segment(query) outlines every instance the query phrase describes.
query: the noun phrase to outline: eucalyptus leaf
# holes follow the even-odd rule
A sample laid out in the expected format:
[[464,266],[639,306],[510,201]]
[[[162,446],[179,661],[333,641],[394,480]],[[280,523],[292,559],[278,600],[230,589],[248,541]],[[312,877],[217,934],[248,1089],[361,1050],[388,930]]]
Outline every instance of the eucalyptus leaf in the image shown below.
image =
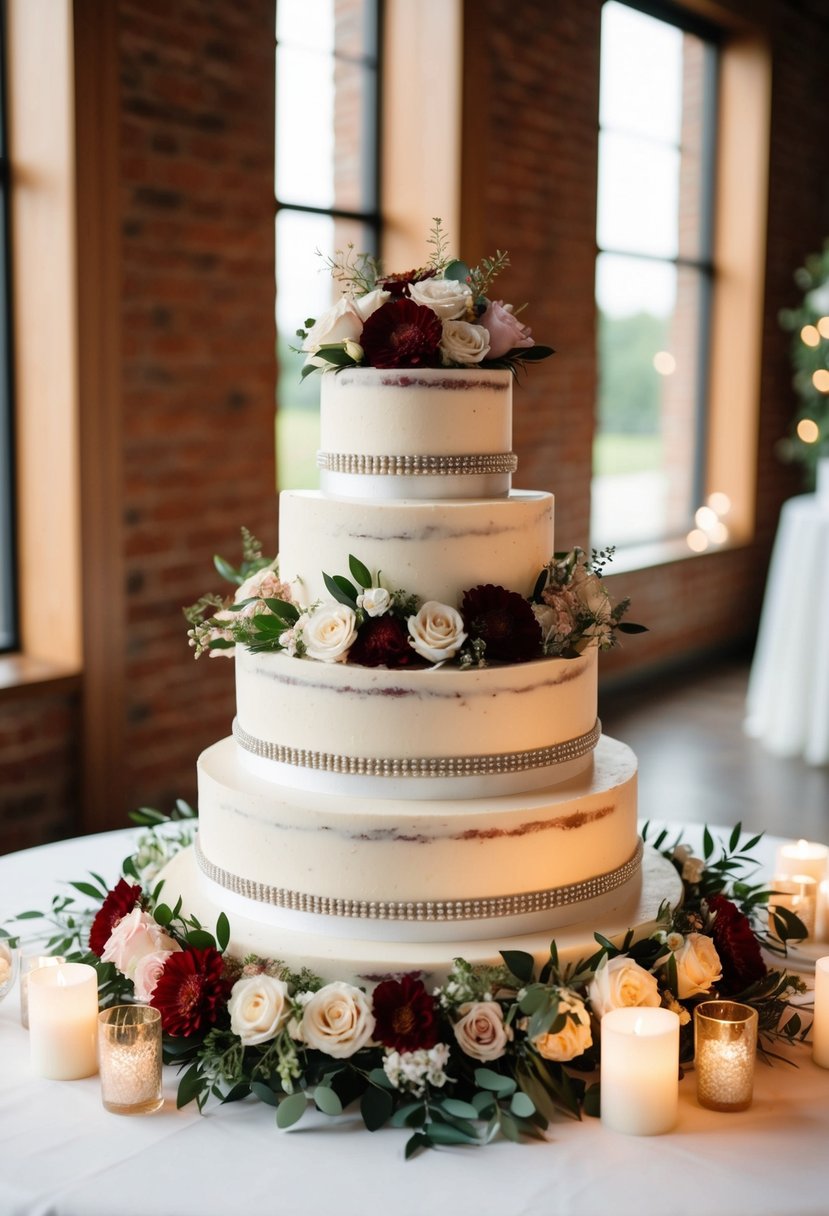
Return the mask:
[[509,1097],[515,1092],[516,1084],[513,1079],[486,1068],[476,1068],[474,1075],[475,1083],[482,1089],[491,1091],[499,1097]]
[[276,1117],[277,1126],[282,1129],[286,1129],[296,1123],[305,1113],[307,1102],[306,1093],[299,1091],[282,1099],[279,1104]]
[[445,279],[457,282],[466,282],[470,275],[470,268],[462,259],[452,259],[446,265],[444,269],[443,276]]
[[530,1118],[535,1112],[535,1106],[531,1098],[525,1092],[518,1090],[512,1097],[510,1104],[510,1112],[520,1118]]
[[518,1126],[515,1121],[509,1113],[503,1110],[499,1110],[499,1124],[502,1134],[509,1140],[516,1143],[520,1142],[520,1131]]
[[324,1085],[318,1085],[313,1092],[313,1099],[319,1109],[325,1114],[333,1117],[342,1113],[342,1104],[340,1099],[334,1090],[328,1086]]
[[449,1097],[442,1100],[439,1107],[448,1114],[456,1118],[476,1120],[480,1117],[480,1112],[472,1103]]
[[432,1144],[452,1145],[467,1144],[479,1144],[479,1137],[451,1124],[434,1121],[428,1125],[425,1133]]

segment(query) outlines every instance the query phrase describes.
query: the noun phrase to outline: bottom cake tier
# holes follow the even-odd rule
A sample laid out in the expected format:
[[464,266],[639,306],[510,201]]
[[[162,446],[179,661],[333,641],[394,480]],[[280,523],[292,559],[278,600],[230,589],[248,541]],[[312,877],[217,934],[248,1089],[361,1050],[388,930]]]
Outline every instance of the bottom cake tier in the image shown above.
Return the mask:
[[[221,911],[230,919],[229,952],[240,959],[250,954],[280,960],[295,970],[306,967],[326,981],[344,980],[367,988],[391,976],[417,972],[428,988],[445,981],[454,958],[462,957],[472,964],[497,964],[501,950],[520,950],[534,955],[540,965],[547,957],[554,937],[562,963],[590,956],[596,950],[595,932],[614,941],[632,929],[637,937],[645,936],[655,928],[660,907],[666,903],[676,907],[682,900],[682,882],[672,863],[646,845],[633,879],[615,891],[578,905],[578,921],[522,934],[469,939],[450,935],[462,927],[450,923],[434,927],[448,932],[437,940],[415,941],[380,939],[365,936],[372,921],[353,919],[340,925],[340,935],[313,929],[307,918],[295,927],[270,922],[266,905],[229,891],[208,878],[199,864],[197,845],[178,852],[162,873],[165,901],[171,904],[181,897],[184,914],[197,917],[205,928],[212,929]],[[385,925],[386,932],[405,937],[406,921]]]

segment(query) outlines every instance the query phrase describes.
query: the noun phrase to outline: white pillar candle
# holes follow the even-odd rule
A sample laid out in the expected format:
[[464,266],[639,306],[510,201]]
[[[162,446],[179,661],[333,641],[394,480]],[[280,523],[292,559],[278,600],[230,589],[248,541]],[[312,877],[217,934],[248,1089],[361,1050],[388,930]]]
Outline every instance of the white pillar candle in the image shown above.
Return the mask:
[[827,875],[827,863],[829,859],[829,845],[802,840],[786,842],[778,848],[775,867],[775,876],[786,877],[803,874],[813,877],[818,885]]
[[65,959],[60,956],[36,955],[23,955],[20,960],[20,1011],[21,1023],[27,1030],[29,1026],[28,1013],[28,985],[31,972],[42,967],[56,966],[64,963]]
[[812,1027],[813,1059],[820,1067],[829,1069],[829,955],[817,960],[815,972],[814,1015]]
[[98,1005],[97,976],[94,968],[85,964],[65,963],[58,966],[33,970],[29,976],[28,998],[31,1060],[33,1069],[40,1076],[58,1080],[68,1080],[89,1076],[97,1072],[97,1046],[96,1042]]
[[669,1131],[676,1124],[678,1108],[679,1042],[679,1017],[669,1009],[633,1007],[614,1010],[604,1015],[601,1022],[601,1122],[614,1130],[633,1135],[654,1135]]

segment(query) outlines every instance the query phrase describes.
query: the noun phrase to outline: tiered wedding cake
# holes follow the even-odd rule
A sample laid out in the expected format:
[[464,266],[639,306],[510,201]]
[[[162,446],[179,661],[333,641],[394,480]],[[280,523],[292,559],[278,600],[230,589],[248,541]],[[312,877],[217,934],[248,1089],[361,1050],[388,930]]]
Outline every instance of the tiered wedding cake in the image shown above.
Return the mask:
[[[488,962],[507,946],[546,956],[553,935],[563,956],[591,953],[595,929],[610,935],[653,923],[661,900],[678,901],[680,885],[673,868],[643,849],[637,833],[636,758],[626,745],[602,736],[597,716],[597,650],[611,626],[611,605],[598,579],[576,555],[554,560],[553,495],[512,490],[512,372],[471,367],[409,369],[347,366],[322,376],[321,489],[280,495],[279,566],[262,566],[239,590],[233,610],[212,617],[214,643],[248,640],[236,648],[237,714],[232,733],[199,758],[199,828],[196,846],[178,855],[166,872],[165,900],[182,894],[185,910],[209,926],[223,910],[231,921],[231,949],[309,966],[325,978],[369,983],[385,975],[417,971],[430,981],[445,974],[454,956]],[[575,604],[595,624],[567,642]]]

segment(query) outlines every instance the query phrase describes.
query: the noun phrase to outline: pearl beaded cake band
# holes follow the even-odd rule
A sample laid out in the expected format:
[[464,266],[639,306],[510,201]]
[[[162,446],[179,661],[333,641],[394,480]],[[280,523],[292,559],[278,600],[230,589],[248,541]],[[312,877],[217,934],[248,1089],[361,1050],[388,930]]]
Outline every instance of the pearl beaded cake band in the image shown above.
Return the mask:
[[275,886],[241,877],[213,864],[202,852],[196,835],[195,852],[199,867],[208,879],[237,895],[255,902],[302,913],[353,919],[434,922],[454,922],[532,914],[577,904],[609,894],[635,877],[641,866],[643,846],[640,838],[632,856],[622,865],[603,874],[568,885],[523,893],[473,899],[412,901],[378,901],[318,895]]
[[513,474],[519,465],[515,453],[501,453],[465,455],[374,455],[319,451],[316,456],[319,468],[328,472],[361,475],[391,475],[408,476]]
[[396,778],[402,777],[425,778],[484,776],[514,773],[561,764],[584,756],[595,748],[601,734],[601,722],[597,719],[592,729],[578,737],[548,746],[522,751],[469,756],[421,757],[375,757],[353,756],[301,749],[259,739],[247,733],[234,718],[232,733],[238,745],[255,756],[285,764],[321,771],[364,776]]

